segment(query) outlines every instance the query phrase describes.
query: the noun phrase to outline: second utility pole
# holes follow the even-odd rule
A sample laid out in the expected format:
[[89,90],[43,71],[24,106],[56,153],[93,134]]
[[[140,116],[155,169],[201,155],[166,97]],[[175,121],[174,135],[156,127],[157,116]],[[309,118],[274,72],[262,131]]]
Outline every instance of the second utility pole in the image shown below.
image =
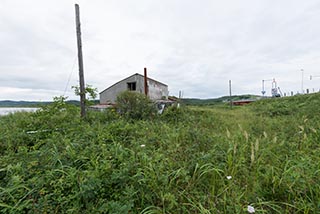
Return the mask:
[[229,80],[229,88],[230,102],[230,106],[232,109],[233,104],[232,99],[232,91],[231,80]]
[[85,87],[83,69],[83,58],[82,51],[81,32],[80,24],[79,5],[77,4],[75,4],[76,22],[77,39],[78,55],[79,73],[80,91],[80,100],[81,112],[81,116],[83,119],[86,115],[85,104]]

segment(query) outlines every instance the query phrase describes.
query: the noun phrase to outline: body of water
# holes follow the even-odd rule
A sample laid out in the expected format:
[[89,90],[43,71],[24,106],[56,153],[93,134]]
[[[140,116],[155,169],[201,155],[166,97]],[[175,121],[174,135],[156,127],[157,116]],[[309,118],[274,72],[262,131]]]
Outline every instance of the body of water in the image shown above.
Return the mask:
[[28,108],[12,107],[6,107],[2,108],[1,106],[0,111],[0,116],[3,115],[7,115],[11,113],[20,112],[34,112],[40,108]]

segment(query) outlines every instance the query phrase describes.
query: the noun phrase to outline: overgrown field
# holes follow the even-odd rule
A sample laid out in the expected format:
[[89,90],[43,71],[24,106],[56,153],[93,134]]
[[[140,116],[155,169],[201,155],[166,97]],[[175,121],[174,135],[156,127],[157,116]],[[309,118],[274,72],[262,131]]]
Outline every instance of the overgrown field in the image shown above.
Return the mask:
[[193,107],[171,108],[162,115],[140,120],[129,120],[118,116],[115,111],[103,112],[90,112],[86,120],[80,120],[77,107],[67,105],[61,99],[35,113],[21,113],[0,117],[0,213],[141,213],[145,214],[158,213],[247,213],[248,204],[255,208],[255,213],[320,213],[320,94],[314,94],[287,98],[271,99],[260,101],[248,106],[231,109],[227,106]]

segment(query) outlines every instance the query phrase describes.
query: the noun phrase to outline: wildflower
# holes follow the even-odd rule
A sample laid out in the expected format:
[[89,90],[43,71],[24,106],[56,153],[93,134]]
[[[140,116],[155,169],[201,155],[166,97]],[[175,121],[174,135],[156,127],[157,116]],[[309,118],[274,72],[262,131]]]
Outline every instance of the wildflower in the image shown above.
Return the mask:
[[145,147],[145,144],[143,144],[139,146],[143,147],[141,148]]
[[225,177],[229,180],[232,179],[232,176],[227,176]]
[[29,134],[33,134],[39,132],[37,131],[28,131],[25,133]]
[[249,213],[255,213],[255,210],[253,206],[250,205],[249,204],[247,209]]

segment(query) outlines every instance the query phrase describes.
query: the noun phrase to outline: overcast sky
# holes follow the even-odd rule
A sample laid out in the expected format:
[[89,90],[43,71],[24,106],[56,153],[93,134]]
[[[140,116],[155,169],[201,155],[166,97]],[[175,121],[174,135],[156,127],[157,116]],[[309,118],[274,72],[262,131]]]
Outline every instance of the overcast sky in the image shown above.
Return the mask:
[[[212,0],[81,0],[76,2],[72,0],[0,0],[0,100],[52,100],[53,96],[65,95],[71,99],[75,98],[70,86],[78,84],[78,71],[74,4],[79,3],[80,7],[85,75],[85,82],[97,88],[100,92],[114,83],[135,73],[143,73],[143,68],[147,66],[149,77],[167,84],[171,95],[178,96],[179,90],[183,91],[184,97],[211,98],[228,95],[229,91],[228,81],[232,80],[233,94],[261,94],[262,81],[275,78],[282,92],[301,91],[303,82],[303,88],[318,91],[320,86],[320,0],[226,0],[222,1]],[[271,81],[265,84],[267,95],[270,95]],[[310,81],[310,75],[316,76]]]

